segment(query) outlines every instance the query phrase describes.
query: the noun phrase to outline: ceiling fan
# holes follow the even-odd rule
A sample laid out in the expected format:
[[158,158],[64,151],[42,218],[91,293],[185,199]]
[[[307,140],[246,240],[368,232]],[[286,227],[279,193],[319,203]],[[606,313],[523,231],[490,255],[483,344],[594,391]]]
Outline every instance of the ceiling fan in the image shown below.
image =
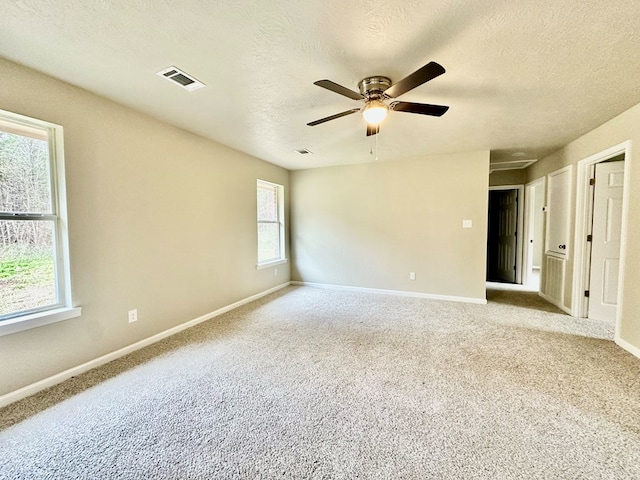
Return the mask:
[[379,134],[380,124],[385,117],[389,110],[441,117],[449,108],[448,106],[396,101],[387,105],[385,101],[399,96],[445,73],[445,69],[436,62],[430,62],[395,84],[387,77],[381,76],[375,76],[364,78],[358,83],[359,93],[326,79],[313,82],[316,85],[357,101],[364,100],[365,106],[348,110],[308,123],[307,126],[313,126],[361,111],[367,124],[366,136]]

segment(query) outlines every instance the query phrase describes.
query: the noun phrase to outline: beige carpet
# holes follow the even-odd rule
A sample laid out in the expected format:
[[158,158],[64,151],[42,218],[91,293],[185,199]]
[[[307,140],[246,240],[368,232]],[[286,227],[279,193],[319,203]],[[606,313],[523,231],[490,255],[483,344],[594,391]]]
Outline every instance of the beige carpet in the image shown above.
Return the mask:
[[487,306],[300,287],[291,287],[0,410],[0,479],[104,479],[207,479],[211,478],[370,479],[625,479],[640,478],[640,361],[613,344],[611,326],[567,316],[531,293],[490,290]]

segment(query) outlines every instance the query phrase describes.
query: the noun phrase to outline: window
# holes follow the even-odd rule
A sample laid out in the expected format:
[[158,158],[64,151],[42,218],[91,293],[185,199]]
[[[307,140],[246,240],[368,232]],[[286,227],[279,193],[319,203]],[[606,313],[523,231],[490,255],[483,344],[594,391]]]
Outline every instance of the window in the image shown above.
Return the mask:
[[65,206],[62,140],[62,127],[0,110],[0,335],[79,315],[80,310],[71,308]]
[[257,222],[258,244],[258,268],[262,268],[281,263],[286,262],[285,252],[284,207],[283,209],[284,190],[283,186],[260,180],[257,180]]

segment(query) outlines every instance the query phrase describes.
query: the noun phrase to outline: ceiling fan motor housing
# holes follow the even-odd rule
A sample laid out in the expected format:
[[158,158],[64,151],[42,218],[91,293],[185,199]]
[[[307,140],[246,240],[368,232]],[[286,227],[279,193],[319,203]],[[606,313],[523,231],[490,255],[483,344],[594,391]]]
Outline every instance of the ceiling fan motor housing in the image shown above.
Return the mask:
[[366,100],[374,100],[382,98],[385,90],[387,90],[392,84],[391,80],[387,77],[381,76],[373,76],[371,77],[367,77],[360,81],[358,85],[360,93],[364,96]]

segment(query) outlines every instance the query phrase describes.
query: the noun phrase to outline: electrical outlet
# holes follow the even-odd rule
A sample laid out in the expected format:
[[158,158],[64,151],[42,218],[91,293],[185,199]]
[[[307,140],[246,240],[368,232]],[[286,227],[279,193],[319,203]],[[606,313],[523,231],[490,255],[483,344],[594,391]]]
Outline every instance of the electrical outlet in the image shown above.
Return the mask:
[[128,311],[128,319],[129,323],[132,323],[137,321],[138,319],[138,314],[137,309],[133,309],[133,310]]
[[278,270],[276,267],[274,270],[274,276],[277,276],[278,274]]
[[416,280],[416,273],[414,272],[410,272],[409,275],[409,279],[412,280]]

